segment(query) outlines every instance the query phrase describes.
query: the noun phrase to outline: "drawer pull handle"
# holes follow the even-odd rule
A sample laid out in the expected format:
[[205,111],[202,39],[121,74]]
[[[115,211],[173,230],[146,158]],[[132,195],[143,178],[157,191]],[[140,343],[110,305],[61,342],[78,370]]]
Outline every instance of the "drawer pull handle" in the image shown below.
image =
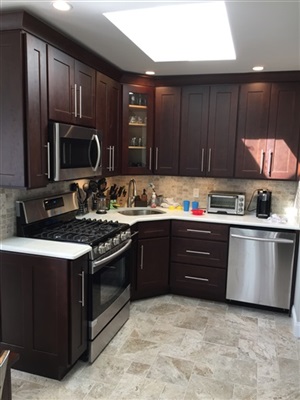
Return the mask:
[[209,279],[205,278],[200,278],[191,276],[185,275],[186,280],[187,279],[201,281],[209,282]]
[[193,232],[202,233],[211,234],[211,231],[203,230],[189,229],[187,229],[187,232]]
[[186,253],[200,254],[203,255],[209,255],[212,253],[208,252],[195,251],[191,250],[186,250]]
[[143,269],[144,265],[143,267],[144,255],[144,249],[142,244],[141,247],[141,256],[140,267],[142,271]]

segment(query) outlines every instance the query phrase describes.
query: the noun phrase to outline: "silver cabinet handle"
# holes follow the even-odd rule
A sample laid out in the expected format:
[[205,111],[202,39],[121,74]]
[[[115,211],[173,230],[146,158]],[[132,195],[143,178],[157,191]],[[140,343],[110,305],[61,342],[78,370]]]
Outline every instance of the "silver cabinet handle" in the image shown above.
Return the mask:
[[210,147],[209,149],[208,162],[208,172],[210,172],[211,168],[211,155],[212,151]]
[[81,277],[81,300],[78,302],[81,303],[82,307],[86,306],[85,305],[84,296],[85,298],[84,282],[84,272],[83,270],[81,274],[77,274]]
[[150,147],[149,152],[149,169],[151,172],[152,168],[152,147]]
[[273,152],[271,151],[269,151],[269,162],[268,171],[269,177],[271,177],[272,167]]
[[205,171],[204,170],[204,148],[202,148],[201,153],[201,172]]
[[190,250],[186,250],[186,253],[198,254],[203,255],[209,255],[212,253],[208,252],[196,251]]
[[141,245],[141,260],[140,267],[142,271],[143,269],[143,264],[144,252],[143,245]]
[[265,153],[262,149],[261,151],[261,155],[260,166],[260,174],[264,173],[263,172],[263,167],[264,163]]
[[115,150],[114,146],[111,147],[112,151],[112,158],[111,167],[111,171],[114,171],[115,161]]
[[75,82],[74,89],[74,110],[75,108],[74,113],[75,117],[77,118],[77,85]]
[[158,154],[159,150],[157,146],[156,148],[156,158],[155,165],[155,169],[158,170]]
[[79,89],[79,118],[82,118],[82,87],[80,84]]
[[109,157],[108,168],[107,166],[108,171],[109,171],[113,170],[111,169],[112,155],[112,149],[110,145],[107,149],[109,153]]
[[211,231],[205,230],[188,229],[187,228],[187,232],[193,232],[200,233],[211,234]]
[[205,278],[200,278],[187,275],[185,275],[186,280],[187,279],[200,281],[204,281],[209,282],[209,279]]
[[50,144],[48,141],[46,146],[47,148],[47,171],[46,176],[47,174],[48,179],[50,179]]

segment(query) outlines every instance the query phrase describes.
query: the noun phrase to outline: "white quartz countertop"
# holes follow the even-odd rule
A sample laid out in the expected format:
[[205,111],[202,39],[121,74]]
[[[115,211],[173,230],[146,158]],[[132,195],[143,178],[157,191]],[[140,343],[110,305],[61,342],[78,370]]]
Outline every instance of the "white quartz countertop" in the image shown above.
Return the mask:
[[[294,220],[289,220],[285,223],[273,222],[263,219],[258,218],[253,214],[246,214],[243,216],[234,216],[215,214],[206,214],[199,216],[195,216],[190,212],[186,212],[179,210],[173,210],[158,208],[157,209],[165,212],[163,214],[151,215],[127,216],[121,214],[117,211],[121,211],[124,209],[109,210],[104,216],[93,211],[78,218],[86,218],[108,220],[116,221],[133,225],[138,222],[166,220],[181,220],[197,222],[206,222],[233,225],[238,225],[248,227],[256,227],[295,230],[300,230],[299,224]],[[87,253],[92,249],[89,245],[70,243],[18,237],[11,237],[0,241],[0,250],[14,252],[37,255],[53,257],[73,260]]]
[[[107,214],[101,215],[93,211],[78,218],[104,219],[116,221],[133,225],[138,222],[166,220],[181,220],[197,222],[205,222],[254,227],[273,228],[277,229],[300,230],[299,224],[293,219],[288,220],[286,223],[272,222],[266,219],[257,218],[254,214],[249,213],[242,216],[229,215],[213,214],[193,215],[190,210],[188,213],[181,210],[170,210],[157,207],[156,210],[164,211],[163,214],[128,216],[120,214],[118,211],[127,210],[124,208],[115,209],[107,211]],[[139,210],[138,206],[137,208],[132,208]]]
[[44,256],[74,260],[87,253],[92,249],[89,245],[69,243],[36,239],[25,238],[19,237],[12,237],[2,240],[0,243],[0,250],[12,252]]

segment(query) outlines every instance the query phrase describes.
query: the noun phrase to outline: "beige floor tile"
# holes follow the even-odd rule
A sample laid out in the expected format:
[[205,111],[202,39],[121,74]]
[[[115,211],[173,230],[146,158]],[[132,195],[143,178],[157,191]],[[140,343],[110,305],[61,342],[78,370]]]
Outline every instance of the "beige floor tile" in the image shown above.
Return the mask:
[[269,400],[300,400],[300,339],[293,337],[292,322],[288,315],[253,308],[171,295],[132,302],[130,318],[93,364],[78,361],[61,382],[14,370],[12,372],[13,400],[135,400],[210,400]]

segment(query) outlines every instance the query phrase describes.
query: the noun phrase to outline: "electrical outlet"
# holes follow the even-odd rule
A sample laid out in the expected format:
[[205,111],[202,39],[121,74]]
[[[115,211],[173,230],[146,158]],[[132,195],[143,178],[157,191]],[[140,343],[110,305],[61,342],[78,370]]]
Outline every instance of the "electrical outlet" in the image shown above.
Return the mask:
[[198,198],[199,196],[199,189],[198,188],[194,188],[193,191],[193,196],[194,198]]

